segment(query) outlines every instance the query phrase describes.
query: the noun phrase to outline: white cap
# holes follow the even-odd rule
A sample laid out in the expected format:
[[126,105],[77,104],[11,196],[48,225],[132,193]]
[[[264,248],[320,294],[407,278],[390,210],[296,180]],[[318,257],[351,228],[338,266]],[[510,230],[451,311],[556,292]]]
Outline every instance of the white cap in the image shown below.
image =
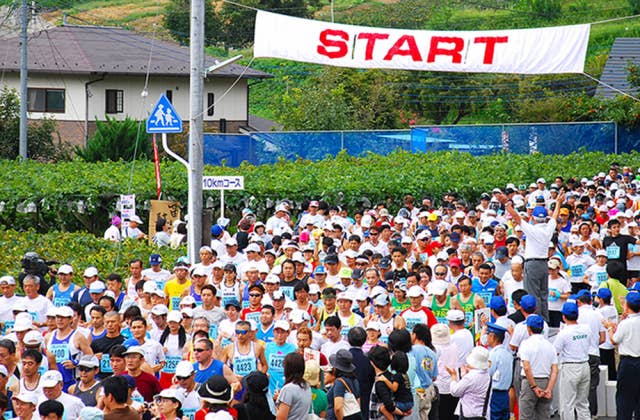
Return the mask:
[[11,398],[17,400],[34,405],[35,407],[37,404],[37,398],[38,398],[36,393],[24,393],[24,392],[17,395],[15,395]]
[[86,355],[82,356],[78,364],[78,366],[82,366],[91,368],[95,368],[99,367],[100,363],[95,355]]
[[173,399],[177,401],[182,405],[184,401],[185,396],[183,391],[182,388],[166,388],[161,391],[158,395],[161,398],[166,398]]
[[212,263],[212,268],[218,268],[223,269],[225,265],[221,260],[217,260]]
[[597,250],[595,255],[596,257],[603,256],[608,257],[606,250],[602,249],[598,250]]
[[359,301],[364,301],[368,299],[369,297],[368,291],[364,289],[359,289],[355,297],[356,300]]
[[464,312],[460,310],[456,309],[450,309],[448,312],[446,317],[448,321],[463,321],[465,318]]
[[194,276],[208,276],[207,270],[202,266],[198,265],[193,271],[191,275]]
[[353,302],[354,300],[354,298],[352,294],[348,292],[340,292],[342,293],[338,293],[337,298],[338,302],[340,300],[347,300]]
[[297,251],[292,255],[292,258],[291,258],[293,262],[304,263],[307,261],[305,259],[301,252]]
[[225,246],[237,246],[238,244],[236,239],[232,237],[233,238],[229,238],[225,243]]
[[448,289],[448,283],[442,280],[435,280],[430,282],[427,286],[427,290],[429,294],[434,295],[441,295],[447,291]]
[[280,283],[280,279],[278,276],[271,274],[269,276],[268,274],[264,281],[265,283],[274,284],[278,284]]
[[381,286],[374,286],[371,290],[371,292],[370,296],[373,297],[374,297],[381,294],[385,294],[387,293],[386,289]]
[[83,274],[83,277],[93,277],[98,275],[98,271],[96,267],[91,266],[87,268],[86,268]]
[[319,287],[317,284],[313,283],[312,283],[308,285],[309,287],[309,294],[318,294],[321,292]]
[[180,311],[181,314],[191,318],[193,318],[193,308],[187,307],[183,308]]
[[128,348],[123,354],[125,356],[129,354],[136,354],[141,355],[144,359],[145,353],[142,347],[140,346],[132,346]]
[[160,289],[156,288],[157,289],[153,290],[152,294],[157,296],[163,299],[166,298],[166,295],[164,291]]
[[93,282],[92,282],[89,288],[89,292],[92,293],[103,293],[106,288],[106,287],[103,281],[98,280]]
[[542,183],[546,184],[546,180],[543,178],[538,178],[536,182],[537,183]]
[[422,288],[420,286],[416,285],[412,286],[411,286],[408,291],[407,294],[408,297],[422,297],[424,296],[424,292]]
[[48,388],[53,387],[62,382],[63,380],[62,376],[59,371],[55,370],[50,370],[45,372],[41,378],[40,383],[43,388]]
[[162,304],[157,304],[159,305],[155,305],[151,310],[151,314],[159,316],[163,315],[167,315],[168,313],[168,309],[166,305]]
[[455,211],[454,218],[460,218],[464,219],[466,215],[465,214],[463,211],[457,211],[456,213]]
[[193,296],[189,295],[187,295],[182,298],[179,304],[180,305],[192,305],[196,304],[195,298]]
[[66,306],[59,306],[56,311],[56,317],[72,318],[74,313],[70,306]]
[[6,284],[9,285],[16,285],[16,282],[14,277],[9,275],[4,276],[0,277],[0,285]]
[[59,274],[71,274],[73,273],[73,269],[71,265],[66,264],[62,264],[57,270]]
[[190,361],[183,360],[176,365],[175,374],[175,376],[182,377],[187,377],[192,375],[195,371],[192,363],[188,362]]
[[260,246],[258,244],[254,243],[250,243],[244,250],[246,254],[246,252],[255,252],[259,253],[261,250]]
[[150,281],[146,281],[143,286],[143,293],[147,293],[152,294],[158,287],[157,288],[157,284],[155,281],[149,280]]
[[26,333],[23,339],[24,344],[28,346],[38,346],[43,344],[44,340],[43,336],[40,332],[35,330],[31,330]]
[[22,317],[16,317],[15,323],[13,329],[14,331],[18,332],[22,332],[30,330],[33,328],[33,323],[30,315],[28,313],[28,318]]
[[366,326],[366,330],[372,329],[378,331],[380,331],[380,325],[378,321],[372,321],[369,321]]
[[133,215],[129,217],[129,221],[132,222],[134,222],[138,224],[143,224],[142,220],[137,215]]
[[288,322],[285,320],[279,320],[275,322],[274,326],[274,330],[277,329],[281,329],[285,331],[289,331],[290,330],[290,326]]
[[302,310],[298,309],[294,309],[289,315],[289,319],[291,323],[298,324],[309,321],[310,318],[308,313]]
[[182,316],[181,312],[176,310],[173,310],[169,312],[167,316],[167,322],[175,322],[180,323],[182,320]]
[[407,236],[403,236],[401,240],[401,243],[404,244],[409,244],[413,242],[411,237]]

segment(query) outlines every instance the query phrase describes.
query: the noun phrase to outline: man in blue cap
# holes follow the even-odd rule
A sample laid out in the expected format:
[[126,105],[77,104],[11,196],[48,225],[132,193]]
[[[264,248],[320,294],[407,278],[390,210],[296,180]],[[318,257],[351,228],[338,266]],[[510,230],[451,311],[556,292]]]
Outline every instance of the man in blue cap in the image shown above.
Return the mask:
[[[596,299],[598,303],[597,311],[601,314],[606,324],[612,323],[617,324],[618,322],[618,314],[616,308],[611,303],[613,295],[610,289],[606,288],[602,288],[598,290]],[[606,365],[608,368],[608,380],[616,381],[617,373],[615,355],[615,348],[611,341],[607,331],[604,343],[600,344],[599,348],[601,365]]]
[[578,323],[588,325],[591,331],[589,339],[589,358],[590,374],[589,403],[590,411],[592,416],[596,416],[598,411],[597,394],[597,389],[600,378],[599,372],[600,358],[599,345],[604,343],[606,330],[602,323],[603,319],[600,313],[595,310],[592,305],[591,291],[583,289],[576,294],[576,301],[579,311]]
[[555,348],[542,334],[545,324],[544,320],[540,315],[532,314],[525,321],[529,338],[523,341],[519,349],[518,354],[522,362],[521,378],[522,377],[519,401],[520,420],[537,420],[550,418],[551,412],[552,393],[558,374],[558,362]]
[[[489,303],[489,307],[491,311],[491,318],[495,319],[494,323],[499,326],[505,329],[505,333],[502,342],[502,346],[506,350],[510,351],[509,343],[511,336],[507,331],[514,329],[516,325],[516,323],[507,317],[507,306],[503,296],[493,296]],[[481,337],[481,344],[485,345],[488,341],[489,328],[487,323],[487,328],[483,330]],[[484,317],[481,320],[482,323],[490,321]]]
[[545,320],[549,320],[548,309],[548,271],[547,264],[549,243],[556,229],[560,208],[564,201],[565,196],[564,191],[559,195],[555,204],[555,208],[551,217],[547,222],[548,214],[544,205],[539,205],[534,208],[532,214],[533,225],[522,218],[514,208],[513,203],[505,194],[497,195],[498,200],[504,204],[506,210],[512,218],[514,226],[520,226],[527,239],[525,244],[524,285],[525,290],[531,295],[535,296],[537,303],[538,313],[542,315]]
[[[526,320],[531,316],[536,313],[536,298],[531,295],[526,295],[521,298],[520,305],[520,310],[526,321],[524,321],[518,324],[515,327],[509,344],[514,352],[516,352],[521,344],[528,336]],[[543,321],[543,334],[544,338],[548,338],[548,327],[547,323]]]
[[578,306],[572,302],[565,302],[561,311],[565,328],[561,329],[554,340],[554,346],[558,354],[559,362],[561,366],[559,378],[559,411],[561,419],[576,419],[590,419],[588,395],[590,381],[589,354],[591,329],[587,325],[577,323],[579,313]]
[[512,383],[513,365],[513,357],[511,352],[504,347],[503,343],[507,334],[507,329],[496,323],[487,323],[487,343],[490,348],[490,352],[489,357],[491,364],[489,372],[492,378],[492,394],[490,403],[491,417],[492,420],[508,420],[510,417],[510,408],[509,389]]
[[625,311],[626,317],[617,326],[612,323],[607,324],[608,331],[611,336],[612,344],[617,345],[620,359],[617,381],[616,399],[617,419],[631,419],[634,409],[637,413],[640,400],[640,360],[640,292],[632,291],[625,298]]

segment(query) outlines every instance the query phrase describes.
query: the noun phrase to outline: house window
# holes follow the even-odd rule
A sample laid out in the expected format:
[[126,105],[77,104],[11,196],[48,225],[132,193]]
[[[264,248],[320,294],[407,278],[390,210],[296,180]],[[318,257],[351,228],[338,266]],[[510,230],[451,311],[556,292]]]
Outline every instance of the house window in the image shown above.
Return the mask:
[[207,96],[207,116],[213,116],[214,114],[214,100],[215,98],[214,93],[208,93]]
[[105,113],[109,114],[123,113],[123,102],[124,90],[115,90],[107,89],[106,92],[106,107]]
[[65,113],[65,89],[59,89],[35,88],[29,88],[27,95],[27,103],[28,111],[33,112]]
[[170,103],[174,102],[172,100],[172,90],[166,90],[165,95]]

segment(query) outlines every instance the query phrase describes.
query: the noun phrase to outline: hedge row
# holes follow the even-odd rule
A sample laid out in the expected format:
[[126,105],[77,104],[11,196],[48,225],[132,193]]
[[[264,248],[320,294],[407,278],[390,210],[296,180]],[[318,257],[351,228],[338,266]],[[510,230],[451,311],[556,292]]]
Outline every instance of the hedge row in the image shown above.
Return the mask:
[[[74,279],[75,283],[82,283],[83,270],[92,265],[96,267],[103,278],[112,271],[124,276],[128,273],[128,262],[135,258],[141,258],[146,267],[150,253],[159,252],[156,247],[150,246],[144,241],[125,241],[119,245],[104,240],[86,232],[52,232],[41,234],[33,230],[21,232],[13,230],[0,230],[0,276],[8,274],[17,277],[21,269],[21,259],[26,252],[35,251],[45,260],[54,260],[63,263],[71,264],[75,270]],[[186,255],[186,247],[176,251],[165,247],[161,249],[160,253],[163,258],[165,268],[171,269],[175,261],[182,255]]]
[[[305,199],[320,198],[351,208],[361,207],[362,203],[386,201],[393,209],[400,204],[402,196],[408,193],[438,197],[448,191],[455,191],[468,200],[476,200],[480,193],[510,182],[517,184],[530,183],[540,176],[551,178],[560,174],[564,176],[590,176],[599,171],[605,171],[613,160],[636,167],[640,164],[640,154],[610,155],[599,153],[582,153],[567,155],[521,155],[501,154],[475,157],[465,153],[451,152],[416,154],[399,151],[387,156],[371,155],[357,158],[342,154],[317,162],[301,161],[282,161],[273,165],[230,167],[205,167],[205,175],[244,175],[246,190],[229,192],[224,196],[228,215],[238,215],[243,207],[252,207],[261,218],[271,212],[277,200],[287,198],[298,204]],[[119,194],[137,193],[138,214],[145,218],[145,201],[156,197],[153,162],[115,162],[90,164],[78,161],[55,164],[3,161],[0,165],[0,224],[19,230],[33,228],[40,232],[52,230],[101,232],[107,226],[109,214],[113,212]],[[180,163],[165,161],[161,166],[164,197],[182,202],[187,207],[187,174]],[[205,192],[205,198],[212,197],[214,208],[219,207],[217,191]],[[37,212],[25,212],[26,208]]]

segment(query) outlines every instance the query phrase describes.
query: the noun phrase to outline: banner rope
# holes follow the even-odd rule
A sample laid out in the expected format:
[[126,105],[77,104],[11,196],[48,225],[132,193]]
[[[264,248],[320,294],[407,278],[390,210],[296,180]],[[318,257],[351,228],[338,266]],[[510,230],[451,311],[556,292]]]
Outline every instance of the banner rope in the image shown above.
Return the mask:
[[602,81],[584,72],[581,74],[592,80],[614,91],[635,101],[640,102],[640,98],[637,97],[629,94]]

